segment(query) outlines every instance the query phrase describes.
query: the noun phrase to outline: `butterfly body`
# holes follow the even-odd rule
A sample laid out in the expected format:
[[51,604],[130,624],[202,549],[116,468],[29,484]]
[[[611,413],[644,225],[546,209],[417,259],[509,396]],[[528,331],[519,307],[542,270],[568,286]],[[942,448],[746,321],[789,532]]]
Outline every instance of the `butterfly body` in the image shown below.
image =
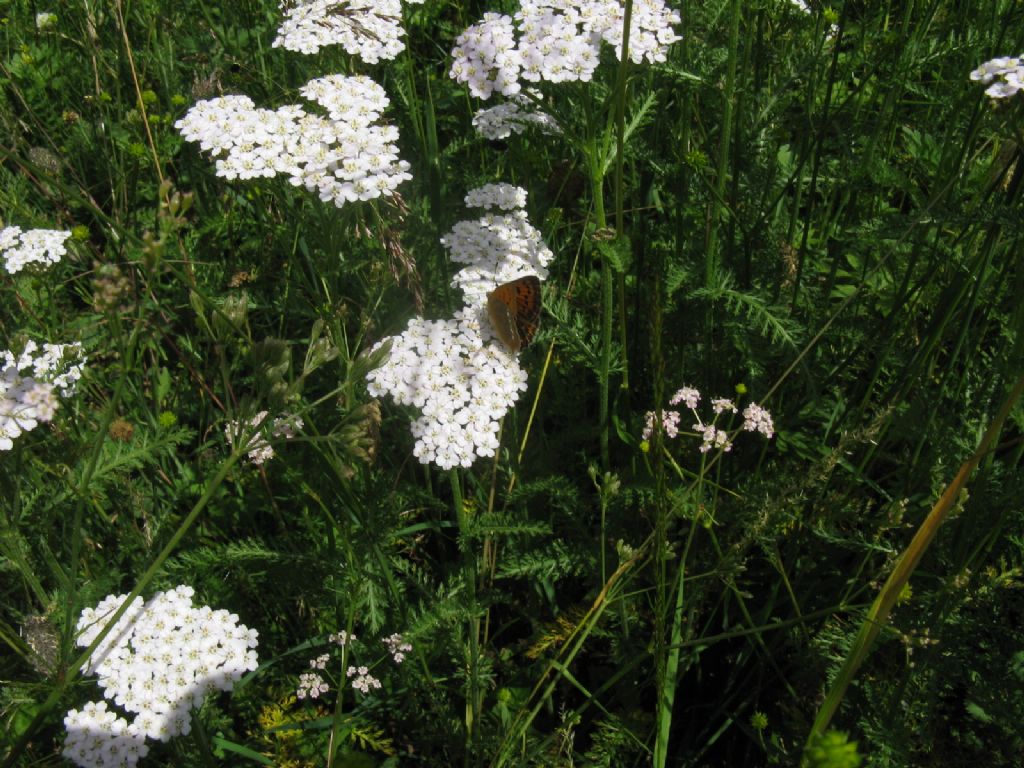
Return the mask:
[[495,333],[511,352],[516,353],[527,347],[535,336],[539,322],[541,305],[540,298],[540,279],[534,275],[528,275],[500,285],[487,294],[487,307],[488,315]]

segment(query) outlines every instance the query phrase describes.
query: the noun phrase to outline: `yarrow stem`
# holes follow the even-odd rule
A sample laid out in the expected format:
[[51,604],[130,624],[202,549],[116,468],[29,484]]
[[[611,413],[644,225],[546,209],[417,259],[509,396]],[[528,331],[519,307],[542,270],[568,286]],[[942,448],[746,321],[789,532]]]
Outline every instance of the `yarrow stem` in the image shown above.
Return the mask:
[[448,472],[459,533],[459,547],[463,568],[463,576],[466,587],[466,600],[470,615],[467,626],[468,644],[468,668],[465,716],[466,734],[465,753],[468,759],[475,749],[476,737],[476,726],[481,708],[480,682],[478,664],[480,621],[476,606],[477,566],[476,554],[471,548],[470,528],[468,515],[461,487],[461,479],[458,470],[453,468]]

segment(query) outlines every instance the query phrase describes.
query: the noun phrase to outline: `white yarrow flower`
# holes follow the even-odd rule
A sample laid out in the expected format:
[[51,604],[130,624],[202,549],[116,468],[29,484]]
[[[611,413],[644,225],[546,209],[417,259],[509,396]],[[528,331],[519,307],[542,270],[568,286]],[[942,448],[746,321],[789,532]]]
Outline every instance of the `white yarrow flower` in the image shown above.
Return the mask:
[[148,754],[149,749],[145,742],[145,735],[137,726],[138,722],[130,724],[123,718],[107,710],[107,702],[89,702],[80,710],[72,709],[65,715],[64,722],[67,734],[62,751],[63,755],[82,768],[94,768],[98,766],[118,766],[122,768],[131,768],[137,764],[138,760]]
[[[531,82],[590,81],[599,62],[601,42],[611,44],[621,59],[624,4],[618,0],[523,0],[514,18],[491,13],[459,35],[452,52],[451,78],[467,85],[474,96],[486,100],[496,91],[505,96],[514,96],[522,90],[521,79]],[[668,8],[662,0],[639,0],[633,4],[628,57],[635,63],[666,61],[668,46],[680,39],[672,27],[681,21],[678,11]]]
[[[423,463],[436,463],[440,468],[470,467],[476,458],[493,456],[497,449],[500,420],[527,387],[527,376],[515,355],[499,342],[486,313],[487,293],[502,283],[527,275],[547,276],[546,264],[554,257],[520,207],[503,214],[486,213],[475,221],[460,221],[442,240],[454,261],[467,265],[455,275],[451,284],[462,289],[466,305],[449,320],[432,321],[414,317],[402,334],[379,342],[375,349],[390,341],[390,352],[384,364],[368,375],[368,391],[375,397],[390,395],[398,404],[416,407],[420,412],[410,428],[416,441],[413,453]],[[525,191],[508,185],[486,185],[467,194],[467,204],[503,208],[525,204]]]
[[73,394],[84,369],[85,359],[80,344],[45,344],[41,347],[30,340],[18,356],[7,350],[0,350],[0,450],[11,450],[15,439],[24,433],[52,420],[59,406],[58,395],[69,396]]
[[398,128],[378,122],[389,101],[383,89],[368,77],[332,75],[309,81],[300,91],[305,97],[321,106],[329,116],[306,112],[300,105],[287,105],[276,110],[260,109],[246,96],[226,96],[196,103],[175,126],[187,140],[198,143],[201,149],[216,157],[217,175],[232,180],[286,175],[294,186],[302,186],[340,208],[347,202],[391,196],[402,182],[411,179],[408,163],[399,159],[397,146]]
[[[268,410],[259,412],[246,422],[230,421],[224,426],[225,435],[231,445],[235,446],[245,433],[252,432],[246,445],[248,459],[255,465],[260,466],[274,456],[275,452],[270,442],[271,438],[290,439],[298,435],[304,425],[303,419],[286,415],[278,418],[268,419]],[[253,432],[259,426],[259,432]]]
[[1024,53],[1017,57],[1004,57],[996,58],[986,62],[970,73],[969,77],[973,81],[978,81],[989,86],[985,91],[988,96],[994,99],[1008,98],[1013,96],[1024,88]]
[[[358,57],[367,64],[394,59],[405,47],[403,40],[404,31],[401,25],[401,3],[397,0],[284,0],[280,5],[285,17],[272,47],[283,47],[288,50],[306,54],[317,54],[324,46],[341,45],[348,54]],[[421,3],[425,0],[406,0],[410,2]]]
[[9,226],[0,231],[0,256],[4,261],[4,267],[9,274],[15,274],[31,264],[38,264],[43,269],[58,263],[67,252],[65,243],[71,235],[71,231],[37,229],[25,231],[16,226]]
[[[107,711],[107,702],[89,703],[82,712],[70,711],[65,721],[69,728],[63,754],[84,767],[98,764],[90,761],[96,750],[113,748],[96,733],[107,730],[114,735],[131,734],[130,752],[139,756],[146,754],[145,737],[165,740],[190,732],[191,710],[200,706],[206,695],[216,690],[231,690],[244,673],[256,669],[257,632],[239,624],[237,615],[203,606],[196,608],[192,605],[193,588],[184,585],[158,594],[145,603],[137,597],[82,667],[87,674],[95,674],[106,698],[136,716],[131,724]],[[108,596],[94,608],[84,609],[77,624],[79,647],[89,646],[104,627],[109,617],[125,602],[127,595]]]
[[475,113],[472,123],[481,135],[488,139],[494,140],[507,138],[513,133],[520,134],[530,127],[535,127],[545,133],[556,134],[561,131],[557,123],[549,114],[536,110],[532,102],[520,92],[505,102],[489,108],[482,109]]

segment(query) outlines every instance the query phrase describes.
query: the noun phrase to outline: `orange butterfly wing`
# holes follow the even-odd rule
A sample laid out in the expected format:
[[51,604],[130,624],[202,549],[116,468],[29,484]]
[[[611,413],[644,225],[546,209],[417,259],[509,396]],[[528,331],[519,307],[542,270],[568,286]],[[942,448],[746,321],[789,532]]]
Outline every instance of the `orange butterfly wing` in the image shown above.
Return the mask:
[[540,279],[533,275],[528,275],[498,286],[487,295],[487,304],[488,314],[495,332],[501,341],[514,353],[526,348],[535,336],[539,323],[541,307]]

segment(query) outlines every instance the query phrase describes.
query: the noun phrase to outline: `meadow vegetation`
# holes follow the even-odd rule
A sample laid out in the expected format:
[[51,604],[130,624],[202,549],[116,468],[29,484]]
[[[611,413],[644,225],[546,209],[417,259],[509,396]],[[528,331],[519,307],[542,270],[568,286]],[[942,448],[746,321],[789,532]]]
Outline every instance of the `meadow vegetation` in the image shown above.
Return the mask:
[[1020,765],[1024,748],[1024,115],[1024,6],[1016,0],[751,0],[526,0],[520,4],[381,0],[122,0],[42,3],[0,3],[0,335],[0,766],[366,766],[921,766]]

